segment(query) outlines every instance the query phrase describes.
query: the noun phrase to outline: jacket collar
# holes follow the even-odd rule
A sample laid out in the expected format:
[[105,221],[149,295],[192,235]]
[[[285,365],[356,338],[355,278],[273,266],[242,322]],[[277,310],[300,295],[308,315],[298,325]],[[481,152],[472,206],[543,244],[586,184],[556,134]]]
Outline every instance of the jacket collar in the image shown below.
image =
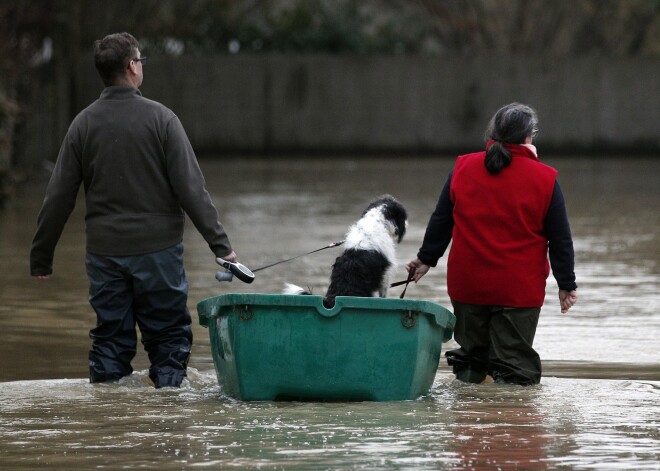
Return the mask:
[[128,86],[107,86],[102,92],[99,99],[123,99],[130,98],[138,96],[142,96],[140,90],[136,88]]
[[[515,156],[531,158],[533,160],[540,161],[540,160],[536,152],[536,147],[532,145],[520,144],[502,143],[506,149],[507,149],[511,152],[512,156]],[[486,146],[486,150],[496,141],[492,140],[488,140]]]

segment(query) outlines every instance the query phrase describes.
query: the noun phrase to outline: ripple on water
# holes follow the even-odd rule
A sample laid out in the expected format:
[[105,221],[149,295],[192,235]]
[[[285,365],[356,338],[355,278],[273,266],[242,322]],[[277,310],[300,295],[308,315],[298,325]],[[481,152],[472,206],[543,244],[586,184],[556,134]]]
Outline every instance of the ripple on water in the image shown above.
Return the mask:
[[7,399],[0,404],[0,444],[5,462],[13,469],[29,468],[43,462],[79,467],[81,463],[115,466],[158,466],[163,469],[203,466],[258,468],[335,469],[418,469],[500,467],[543,469],[554,466],[599,469],[602,463],[614,463],[625,469],[650,469],[657,463],[660,435],[658,425],[660,382],[545,378],[540,386],[526,387],[490,384],[474,385],[458,382],[447,372],[439,372],[430,394],[418,400],[385,403],[241,402],[222,395],[213,371],[191,370],[189,379],[181,389],[155,390],[148,385],[145,370],[115,384],[92,385],[83,380],[55,380],[0,383],[0,395]]

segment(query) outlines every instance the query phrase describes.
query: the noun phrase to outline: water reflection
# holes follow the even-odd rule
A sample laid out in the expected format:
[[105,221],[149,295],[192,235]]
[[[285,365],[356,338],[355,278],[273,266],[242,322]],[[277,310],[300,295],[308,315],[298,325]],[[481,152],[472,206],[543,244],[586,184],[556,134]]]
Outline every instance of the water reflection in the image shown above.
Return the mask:
[[42,466],[52,469],[111,467],[177,469],[198,467],[252,469],[456,469],[551,469],[562,468],[601,469],[605,462],[619,469],[655,469],[660,436],[656,423],[660,385],[656,382],[572,380],[551,377],[536,387],[464,384],[455,382],[450,375],[439,374],[430,395],[419,400],[385,403],[244,403],[222,396],[212,372],[192,370],[189,381],[179,390],[155,390],[147,385],[146,369],[116,384],[90,385],[84,380],[58,380],[0,383],[0,445],[4,466],[17,470]]
[[544,427],[544,417],[537,407],[535,399],[539,386],[526,389],[499,386],[493,384],[477,388],[473,386],[461,385],[457,387],[456,405],[453,411],[456,417],[452,447],[461,463],[469,468],[531,469],[547,469],[550,449],[553,442],[552,433]]

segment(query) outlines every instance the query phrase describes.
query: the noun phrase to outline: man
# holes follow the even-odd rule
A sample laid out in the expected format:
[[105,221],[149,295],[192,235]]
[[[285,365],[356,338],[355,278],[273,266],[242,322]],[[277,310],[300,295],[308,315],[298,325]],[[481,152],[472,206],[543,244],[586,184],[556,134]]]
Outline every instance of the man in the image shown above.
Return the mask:
[[183,266],[183,236],[185,212],[205,239],[215,256],[231,261],[237,260],[207,190],[193,150],[180,121],[173,112],[160,104],[142,97],[140,90],[146,58],[141,56],[137,40],[127,32],[108,35],[94,44],[95,65],[105,85],[102,95],[74,119],[63,141],[38,219],[30,257],[31,275],[43,280],[51,275],[54,250],[67,220],[74,207],[80,184],[84,184],[86,207],[86,267],[90,283],[89,300],[97,315],[97,326],[91,330],[92,348],[89,354],[90,381],[94,383],[116,380],[132,373],[131,361],[135,355],[137,342],[136,323],[140,329],[142,341],[150,360],[149,377],[157,388],[169,386],[179,387],[185,376],[192,343],[191,317],[187,307],[188,286]]

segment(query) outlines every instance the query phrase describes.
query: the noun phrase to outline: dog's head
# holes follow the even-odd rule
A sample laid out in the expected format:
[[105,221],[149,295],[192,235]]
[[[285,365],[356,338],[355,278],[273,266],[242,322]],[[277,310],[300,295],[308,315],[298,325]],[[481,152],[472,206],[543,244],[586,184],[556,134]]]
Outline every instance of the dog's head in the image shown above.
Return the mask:
[[384,195],[377,198],[370,203],[364,211],[362,215],[363,216],[372,209],[379,209],[383,215],[383,217],[393,225],[395,239],[399,244],[406,233],[407,221],[407,212],[401,203],[399,203],[392,195]]

